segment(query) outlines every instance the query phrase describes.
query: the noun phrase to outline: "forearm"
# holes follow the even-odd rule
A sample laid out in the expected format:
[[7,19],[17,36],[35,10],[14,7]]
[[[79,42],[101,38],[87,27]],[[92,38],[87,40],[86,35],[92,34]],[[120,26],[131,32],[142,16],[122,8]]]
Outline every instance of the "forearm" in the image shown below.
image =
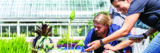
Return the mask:
[[128,41],[123,41],[112,48],[115,48],[115,51],[125,48],[132,44],[134,42],[131,40],[126,40]]
[[153,28],[151,28],[146,32],[144,33],[148,36],[149,36],[156,32],[157,30]]
[[105,44],[112,41],[116,40],[128,34],[127,32],[122,32],[122,30],[117,30],[117,31],[106,37],[107,38],[102,39],[103,43],[104,44]]
[[107,37],[103,39],[102,38],[103,44],[105,44],[109,42],[113,41],[126,35],[130,32],[137,20],[140,14],[141,13],[137,13],[129,16],[127,16],[121,29],[118,30]]

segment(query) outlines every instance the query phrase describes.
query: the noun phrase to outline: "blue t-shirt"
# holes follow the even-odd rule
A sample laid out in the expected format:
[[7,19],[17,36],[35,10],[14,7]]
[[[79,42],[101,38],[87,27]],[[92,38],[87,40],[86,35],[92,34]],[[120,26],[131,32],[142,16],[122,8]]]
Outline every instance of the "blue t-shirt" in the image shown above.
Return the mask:
[[128,12],[127,16],[133,14],[140,12],[141,12],[139,19],[144,23],[151,27],[152,27],[158,30],[159,32],[160,30],[160,0],[133,0],[133,1],[130,6]]
[[[95,32],[94,29],[94,27],[88,34],[86,37],[85,41],[84,42],[85,46],[83,46],[81,52],[86,52],[84,50],[88,48],[90,47],[88,46],[87,45],[93,41],[98,40],[103,38],[101,37],[97,37]],[[106,34],[106,37],[111,34],[117,30],[121,28],[121,27],[115,24],[111,24],[113,25],[110,25],[108,32],[108,34]],[[102,53],[104,49],[104,48],[105,47],[101,46],[97,49],[93,51],[96,53]],[[110,44],[113,46],[114,46],[119,43],[117,41],[114,41],[107,43]],[[131,34],[130,32],[127,36],[131,35]],[[124,50],[128,50],[130,49],[126,49]],[[91,51],[90,50],[90,52],[91,52]]]

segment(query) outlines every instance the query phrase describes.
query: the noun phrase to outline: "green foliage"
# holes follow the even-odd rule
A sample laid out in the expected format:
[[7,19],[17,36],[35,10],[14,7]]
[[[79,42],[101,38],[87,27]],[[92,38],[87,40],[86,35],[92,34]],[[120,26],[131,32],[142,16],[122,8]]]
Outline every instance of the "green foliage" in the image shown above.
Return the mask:
[[40,39],[38,39],[35,45],[35,49],[38,49],[39,52],[44,53],[45,52],[46,53],[53,48],[54,44],[51,43],[50,40],[49,36],[52,34],[50,32],[52,31],[52,27],[48,27],[48,25],[47,24],[43,24],[42,22],[42,27],[38,27],[38,29],[34,32],[38,34],[37,38],[39,35],[40,37]]
[[[2,33],[2,37],[9,37],[9,33]],[[17,33],[10,33],[10,37],[16,37],[17,35]],[[1,37],[1,32],[0,35]]]
[[80,37],[81,36],[85,36],[84,32],[85,33],[84,29],[85,31],[85,25],[81,25],[83,26],[80,26],[80,28],[76,30]]
[[54,34],[52,34],[56,37],[60,35],[58,33],[59,29],[55,28],[54,30],[53,28]]
[[35,33],[33,32],[28,32],[28,36],[30,37],[34,37],[35,35]]
[[52,29],[52,27],[51,27],[46,24],[43,24],[42,22],[42,27],[38,27],[38,29],[34,32],[38,34],[38,36],[46,36],[46,37],[51,35],[51,33],[50,33]]
[[82,28],[78,29],[77,30],[78,34],[80,35],[82,31]]
[[151,42],[152,40],[159,32],[158,31],[154,33],[155,34],[150,35],[149,41]]
[[81,39],[78,43],[79,46],[84,46],[84,41],[82,40]]
[[69,33],[66,32],[65,31],[63,35],[62,33],[62,39],[64,39],[69,40]]
[[50,43],[50,38],[49,37],[41,36],[41,37],[36,43],[36,44],[35,48],[40,50],[37,51],[41,51],[39,52],[43,53],[43,51],[47,53],[50,49],[51,50],[54,45],[55,44]]
[[74,46],[74,53],[75,51],[76,46],[80,45],[78,46],[84,46],[84,40],[80,40],[77,45]]
[[32,44],[30,44],[26,42],[25,43],[25,38],[21,37],[14,37],[13,39],[13,37],[10,39],[4,39],[0,38],[0,53],[31,53],[31,47],[30,49],[31,45]]
[[[60,45],[67,44],[67,40],[65,39],[60,39],[59,41],[58,39],[57,45]],[[79,40],[75,40],[69,39],[69,43],[71,43],[72,40],[72,43],[79,43],[81,41]],[[83,39],[82,41],[84,41]]]
[[9,33],[2,33],[2,37],[9,37]]
[[93,27],[94,29],[93,20],[89,20],[88,25],[89,26],[88,30],[91,30]]
[[72,12],[70,15],[70,19],[71,21],[75,19],[75,11],[73,9]]
[[17,33],[11,33],[10,37],[17,37]]

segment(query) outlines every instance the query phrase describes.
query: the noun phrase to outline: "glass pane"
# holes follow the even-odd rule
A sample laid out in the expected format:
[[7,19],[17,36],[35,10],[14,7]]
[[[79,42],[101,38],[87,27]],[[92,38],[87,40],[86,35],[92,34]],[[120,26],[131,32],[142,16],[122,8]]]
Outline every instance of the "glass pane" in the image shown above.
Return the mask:
[[2,26],[2,37],[9,37],[9,27],[7,26]]
[[78,31],[77,27],[78,29],[78,26],[72,26],[71,30],[72,28],[72,35],[74,36],[78,36],[79,35]]
[[56,25],[54,27],[53,25],[52,32],[53,36],[55,37],[59,37],[60,35],[60,26]]
[[27,26],[20,26],[20,35],[23,36],[27,36]]
[[35,27],[33,26],[28,26],[28,37],[34,37],[35,36],[35,32],[33,31],[35,31]]
[[79,36],[85,36],[85,25],[84,25],[80,26],[79,30],[80,28]]
[[17,26],[10,26],[10,37],[16,37],[17,35]]

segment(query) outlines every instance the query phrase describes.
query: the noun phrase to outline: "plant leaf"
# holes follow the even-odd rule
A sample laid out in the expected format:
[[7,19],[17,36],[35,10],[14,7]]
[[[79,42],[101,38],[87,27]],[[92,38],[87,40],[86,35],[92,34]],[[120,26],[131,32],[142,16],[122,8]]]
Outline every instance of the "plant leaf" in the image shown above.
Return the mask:
[[38,30],[34,32],[38,34],[39,37],[41,35],[41,31],[39,30]]
[[84,41],[82,40],[80,40],[78,44],[80,46],[84,46]]
[[49,27],[47,33],[49,33],[52,29],[52,27]]
[[71,21],[75,19],[75,11],[73,9],[72,12],[70,15],[70,19]]

